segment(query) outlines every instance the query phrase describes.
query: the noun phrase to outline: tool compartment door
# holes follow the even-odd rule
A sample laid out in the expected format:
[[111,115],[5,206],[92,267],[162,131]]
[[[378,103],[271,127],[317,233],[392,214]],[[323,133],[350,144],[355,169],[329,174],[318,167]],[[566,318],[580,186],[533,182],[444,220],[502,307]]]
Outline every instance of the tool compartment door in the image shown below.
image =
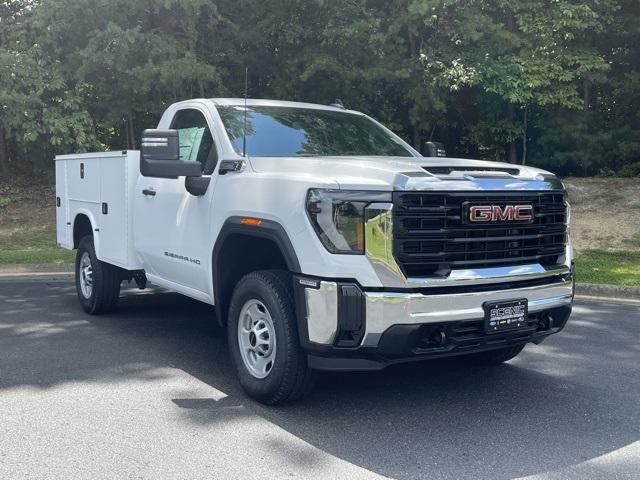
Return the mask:
[[75,202],[98,203],[100,198],[100,163],[99,158],[91,156],[87,155],[70,158],[63,160],[66,166],[66,183],[68,198],[69,201]]
[[69,208],[67,196],[66,169],[66,162],[61,160],[55,161],[56,203],[56,228],[57,244],[65,248],[72,249],[73,247],[70,237],[69,214],[68,216]]
[[125,152],[118,155],[109,155],[100,159],[100,183],[99,187],[100,201],[98,218],[100,242],[100,260],[128,269],[128,242],[129,238],[128,223],[128,198],[129,194],[127,186],[128,179],[127,162],[127,156]]

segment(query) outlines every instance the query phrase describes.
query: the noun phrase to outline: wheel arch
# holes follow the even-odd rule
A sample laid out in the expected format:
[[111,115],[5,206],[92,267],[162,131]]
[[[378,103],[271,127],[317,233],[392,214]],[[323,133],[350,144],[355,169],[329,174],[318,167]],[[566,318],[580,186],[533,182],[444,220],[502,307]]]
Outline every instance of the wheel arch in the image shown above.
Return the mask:
[[237,282],[241,277],[252,271],[270,269],[283,269],[293,273],[301,272],[298,258],[288,235],[282,225],[277,222],[270,220],[261,219],[259,223],[247,224],[242,222],[243,217],[235,216],[226,220],[216,240],[212,255],[212,263],[213,291],[218,323],[223,327],[226,323],[226,319],[230,297]]
[[72,230],[73,248],[77,249],[82,238],[87,235],[92,235],[94,242],[94,248],[97,256],[99,251],[99,239],[96,234],[97,230],[96,223],[91,212],[85,209],[81,209],[77,211],[72,224]]

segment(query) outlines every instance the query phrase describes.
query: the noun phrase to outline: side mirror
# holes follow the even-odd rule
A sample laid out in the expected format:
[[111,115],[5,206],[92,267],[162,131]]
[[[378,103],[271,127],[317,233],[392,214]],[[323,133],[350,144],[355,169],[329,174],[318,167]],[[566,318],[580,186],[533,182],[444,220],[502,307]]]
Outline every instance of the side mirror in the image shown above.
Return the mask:
[[198,177],[202,175],[202,165],[198,162],[180,161],[178,130],[148,129],[143,132],[141,144],[140,161],[140,171],[142,175],[147,177],[168,178],[176,178],[180,176],[191,177]]
[[446,151],[443,144],[439,142],[425,142],[421,150],[421,154],[425,157],[447,157]]

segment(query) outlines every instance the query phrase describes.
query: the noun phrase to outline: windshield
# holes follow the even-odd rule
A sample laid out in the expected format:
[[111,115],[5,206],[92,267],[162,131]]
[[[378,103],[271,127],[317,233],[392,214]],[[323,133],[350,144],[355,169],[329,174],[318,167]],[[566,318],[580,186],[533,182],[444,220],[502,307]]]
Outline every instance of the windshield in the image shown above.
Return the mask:
[[[358,114],[328,110],[288,107],[262,106],[247,107],[246,124],[246,153],[251,156],[273,156],[278,157],[317,156],[413,156],[410,152],[380,126],[366,117]],[[244,106],[223,106],[218,109],[227,133],[236,152],[242,154],[243,144]]]

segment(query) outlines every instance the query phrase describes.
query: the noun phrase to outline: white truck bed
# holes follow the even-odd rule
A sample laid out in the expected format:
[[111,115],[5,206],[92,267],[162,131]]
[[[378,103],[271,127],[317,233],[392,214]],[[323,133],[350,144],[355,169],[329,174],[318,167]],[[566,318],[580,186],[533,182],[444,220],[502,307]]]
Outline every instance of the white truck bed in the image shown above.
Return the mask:
[[133,270],[141,268],[133,247],[133,219],[131,214],[135,188],[139,170],[139,151],[125,151],[59,155],[55,157],[57,243],[64,248],[74,249],[73,226],[78,215],[86,215],[90,221],[94,231],[99,231],[101,235],[96,235],[95,250],[99,259],[129,270]]

